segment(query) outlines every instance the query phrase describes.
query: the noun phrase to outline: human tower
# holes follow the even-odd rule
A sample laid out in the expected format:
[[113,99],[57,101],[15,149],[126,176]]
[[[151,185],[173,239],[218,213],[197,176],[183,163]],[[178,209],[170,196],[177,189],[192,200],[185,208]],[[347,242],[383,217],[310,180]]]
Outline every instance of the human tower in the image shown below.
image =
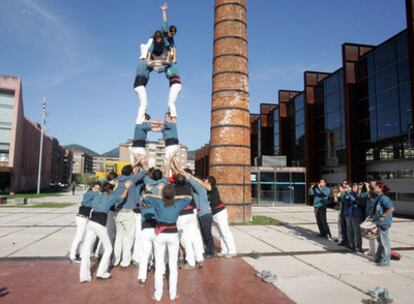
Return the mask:
[[[112,171],[104,181],[96,181],[84,195],[76,218],[77,228],[70,252],[70,261],[80,263],[80,283],[92,281],[90,260],[93,253],[101,258],[96,273],[96,279],[106,280],[112,278],[108,266],[126,268],[138,265],[137,284],[145,289],[148,275],[155,268],[154,290],[153,300],[161,301],[163,290],[163,279],[168,276],[169,296],[171,300],[177,299],[178,262],[180,257],[182,269],[202,271],[205,258],[237,256],[234,240],[228,224],[228,213],[220,197],[215,178],[211,175],[205,181],[193,176],[191,170],[182,168],[175,157],[180,148],[178,139],[176,101],[181,89],[181,81],[177,67],[177,54],[174,38],[177,32],[177,27],[167,25],[167,3],[161,6],[163,22],[161,30],[157,30],[149,40],[140,46],[141,52],[134,83],[134,88],[139,100],[139,107],[135,126],[134,139],[129,149],[131,164],[123,167],[121,176]],[[152,71],[164,73],[169,81],[170,89],[168,100],[168,110],[163,121],[151,120],[147,112],[147,97],[146,86]],[[148,131],[161,132],[165,141],[165,162],[162,168],[149,168],[145,150]],[[220,252],[216,254],[211,228],[214,223],[217,227],[220,237]]]

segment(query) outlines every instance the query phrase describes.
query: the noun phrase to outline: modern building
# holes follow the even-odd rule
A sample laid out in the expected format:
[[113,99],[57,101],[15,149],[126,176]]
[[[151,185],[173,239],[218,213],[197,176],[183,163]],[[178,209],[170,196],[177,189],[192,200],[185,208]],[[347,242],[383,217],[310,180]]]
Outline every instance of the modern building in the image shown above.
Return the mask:
[[[157,141],[147,141],[146,150],[146,155],[148,162],[149,167],[153,167],[160,168],[164,165],[165,161],[165,142],[162,138]],[[187,168],[187,161],[188,163],[187,154],[188,150],[187,146],[180,144],[180,150],[176,156],[176,158],[180,164],[181,168]],[[130,157],[129,148],[131,144],[130,140],[129,142],[120,145],[119,148],[120,154],[119,160],[121,161],[130,162]]]
[[70,149],[71,153],[72,153],[73,161],[72,174],[73,178],[78,175],[82,175],[86,173],[93,173],[93,160],[92,156],[78,149]]
[[119,157],[114,157],[98,156],[94,156],[92,157],[93,169],[93,173],[102,172],[104,171],[104,165],[105,161],[119,161]]
[[[67,173],[72,171],[72,156],[67,153],[64,148],[60,145],[58,140],[56,138],[52,138],[52,148],[51,181],[51,185],[55,185],[59,183],[64,184],[69,184],[71,181],[71,175]],[[67,159],[70,158],[70,161]]]
[[72,174],[73,160],[73,156],[72,152],[68,150],[64,150],[64,160],[63,179],[64,183],[70,184],[72,181]]
[[268,117],[273,116],[273,143],[274,147],[273,155],[286,155],[288,166],[305,167],[308,181],[314,181],[322,177],[330,183],[339,183],[344,180],[359,181],[370,179],[381,179],[392,189],[391,198],[396,202],[398,214],[414,214],[414,134],[413,129],[414,85],[414,61],[413,0],[407,0],[407,12],[408,28],[376,46],[352,43],[343,43],[342,48],[342,66],[332,73],[308,71],[303,74],[304,83],[302,91],[292,91],[280,90],[278,96],[278,107],[272,107],[272,115],[262,109],[260,114],[251,114],[252,130],[252,153],[257,157],[261,156],[262,147],[269,143],[268,130],[263,130],[262,125],[268,121]]
[[[11,76],[0,76],[0,183],[0,193],[12,193],[32,190],[36,189],[38,175],[40,142],[41,130],[39,125],[31,122],[24,116],[22,84],[20,78]],[[45,134],[44,141],[42,163],[41,188],[48,188],[52,179],[53,139]]]

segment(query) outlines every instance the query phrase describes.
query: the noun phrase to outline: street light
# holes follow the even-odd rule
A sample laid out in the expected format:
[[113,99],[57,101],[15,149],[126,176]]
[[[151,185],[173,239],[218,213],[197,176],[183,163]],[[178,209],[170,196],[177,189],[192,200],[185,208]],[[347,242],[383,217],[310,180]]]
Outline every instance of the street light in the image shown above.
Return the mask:
[[43,97],[42,108],[41,130],[40,142],[39,155],[39,164],[38,171],[37,190],[37,194],[40,194],[41,178],[42,163],[43,147],[44,127],[45,123],[46,109],[46,97]]

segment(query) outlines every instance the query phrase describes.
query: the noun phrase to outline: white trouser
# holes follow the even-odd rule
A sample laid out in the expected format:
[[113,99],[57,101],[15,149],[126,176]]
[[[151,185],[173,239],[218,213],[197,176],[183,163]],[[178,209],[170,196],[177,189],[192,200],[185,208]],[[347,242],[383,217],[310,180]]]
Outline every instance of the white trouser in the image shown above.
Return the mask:
[[226,209],[224,209],[213,215],[213,222],[216,226],[218,229],[220,235],[221,251],[222,254],[236,254],[236,249],[234,239],[228,223],[228,214]]
[[202,262],[204,259],[203,254],[204,252],[203,245],[197,219],[193,212],[190,214],[182,215],[178,217],[177,224],[178,233],[180,241],[185,250],[185,259],[188,264],[193,267],[195,266],[195,262]]
[[178,233],[159,233],[155,238],[154,244],[155,254],[155,288],[154,297],[157,301],[161,301],[163,290],[163,275],[165,268],[165,263],[164,259],[165,253],[166,247],[168,251],[168,257],[169,271],[169,289],[170,299],[172,300],[176,299],[178,274],[177,265],[179,245]]
[[[115,212],[111,210],[108,213],[106,229],[107,228],[109,238],[112,246],[114,246],[114,242],[116,234],[116,226],[115,222],[116,212]],[[95,255],[97,256],[102,255],[103,251],[102,241],[100,239],[99,242],[95,251]]]
[[153,42],[153,38],[150,38],[145,44],[141,44],[140,46],[140,50],[141,54],[140,55],[140,59],[146,59],[148,54],[148,51]]
[[181,92],[182,86],[181,84],[175,83],[176,84],[172,84],[170,88],[169,95],[168,104],[169,110],[171,117],[177,117],[176,106],[176,101],[180,92]]
[[141,231],[140,254],[140,259],[141,257],[139,268],[138,276],[138,280],[146,280],[147,278],[147,271],[149,262],[153,252],[155,236],[155,229],[153,228],[146,228]]
[[167,161],[171,159],[173,157],[177,155],[180,149],[180,145],[170,145],[165,147],[165,158]]
[[135,213],[135,237],[133,249],[133,254],[132,258],[135,263],[140,263],[141,259],[141,245],[142,247],[141,240],[141,225],[142,227],[141,218],[142,218],[141,213]]
[[106,227],[99,224],[93,221],[89,221],[87,226],[87,230],[84,244],[82,247],[81,257],[80,274],[80,282],[84,281],[91,280],[90,263],[90,257],[92,249],[93,244],[97,235],[103,245],[104,253],[100,261],[99,266],[97,270],[97,277],[102,277],[108,270],[109,263],[112,252],[112,246],[108,234]]
[[139,101],[139,105],[138,112],[136,120],[136,124],[141,124],[143,123],[145,119],[145,115],[147,108],[148,103],[147,98],[147,94],[145,86],[139,86],[134,89],[138,97]]
[[[134,213],[132,209],[128,209],[128,211],[121,211],[117,213],[116,220],[116,234],[114,250],[115,260],[115,265],[118,265],[120,261],[122,267],[128,267],[131,262],[132,256],[131,252],[133,247],[135,237],[136,223],[135,225],[136,218]],[[120,258],[122,254],[122,259]]]
[[75,259],[78,252],[79,247],[84,238],[85,233],[87,227],[88,219],[89,218],[78,215],[76,217],[76,225],[77,225],[75,237],[72,243],[70,253],[70,259]]
[[130,161],[131,165],[135,165],[136,161],[136,157],[139,155],[143,155],[144,156],[146,155],[146,151],[144,147],[134,147],[130,146],[128,149],[130,154]]

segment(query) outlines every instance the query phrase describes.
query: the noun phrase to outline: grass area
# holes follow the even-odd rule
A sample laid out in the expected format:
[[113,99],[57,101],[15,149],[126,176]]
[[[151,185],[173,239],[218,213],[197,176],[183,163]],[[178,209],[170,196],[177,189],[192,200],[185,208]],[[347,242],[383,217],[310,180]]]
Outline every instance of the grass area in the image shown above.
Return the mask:
[[38,194],[34,193],[26,193],[10,195],[0,195],[0,196],[5,197],[8,199],[20,199],[29,198],[27,199],[34,198],[55,197],[61,196],[65,193],[61,192],[53,192],[49,193],[42,193]]
[[276,219],[265,216],[264,216],[257,215],[252,217],[252,221],[242,224],[231,224],[234,225],[282,225],[282,222]]
[[252,221],[249,223],[252,225],[281,225],[282,223],[282,222],[276,219],[265,216],[256,215],[258,216],[253,216]]
[[63,203],[49,202],[46,202],[42,203],[25,205],[11,205],[3,204],[5,205],[0,205],[0,208],[64,208],[70,206],[75,205],[75,203]]

